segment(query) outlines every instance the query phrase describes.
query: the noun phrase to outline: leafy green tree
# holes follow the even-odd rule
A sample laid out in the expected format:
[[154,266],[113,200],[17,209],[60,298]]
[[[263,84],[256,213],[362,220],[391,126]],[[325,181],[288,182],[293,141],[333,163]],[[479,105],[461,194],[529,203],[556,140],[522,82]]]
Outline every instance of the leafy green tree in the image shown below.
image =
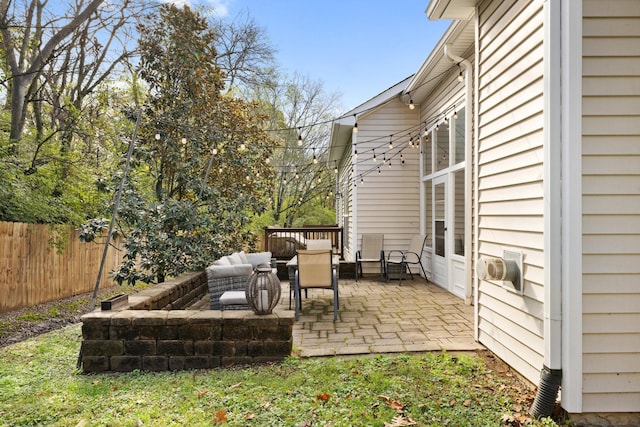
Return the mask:
[[[273,135],[278,141],[278,149],[274,153],[272,161],[278,171],[269,205],[270,216],[274,223],[284,226],[291,226],[295,223],[300,223],[307,209],[320,206],[332,209],[333,197],[326,198],[333,192],[335,186],[334,165],[327,163],[327,153],[331,119],[336,115],[339,94],[325,92],[322,82],[299,74],[295,74],[291,77],[283,78],[278,85],[258,87],[255,91],[255,97],[261,100],[261,108],[270,117],[270,129],[281,129]],[[327,223],[335,223],[334,217]],[[304,222],[310,224],[316,222]]]
[[[148,97],[142,112],[143,118],[134,155],[135,170],[124,193],[119,218],[126,251],[125,261],[116,272],[116,281],[161,281],[185,271],[202,268],[212,260],[229,250],[250,247],[254,238],[247,230],[250,214],[264,210],[266,198],[270,192],[273,173],[267,161],[273,144],[264,130],[264,119],[256,114],[256,107],[222,93],[224,75],[216,64],[215,33],[210,30],[205,19],[187,7],[179,8],[173,5],[162,5],[158,14],[151,15],[139,26],[141,56],[138,74],[148,87]],[[83,237],[90,240],[94,235],[90,232]]]

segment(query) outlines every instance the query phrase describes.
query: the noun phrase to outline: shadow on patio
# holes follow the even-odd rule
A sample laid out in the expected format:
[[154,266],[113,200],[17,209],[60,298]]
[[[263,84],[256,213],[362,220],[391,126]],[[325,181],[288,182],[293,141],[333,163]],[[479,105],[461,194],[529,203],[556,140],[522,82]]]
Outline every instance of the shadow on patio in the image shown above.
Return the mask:
[[[339,279],[340,299],[339,321],[333,323],[332,292],[327,290],[309,289],[309,299],[303,297],[302,310],[299,321],[295,323],[293,333],[294,351],[305,357],[319,356],[432,351],[446,350],[451,351],[471,351],[485,349],[473,339],[473,306],[467,305],[461,300],[436,285],[429,284],[423,279],[419,278],[415,280],[403,280],[401,285],[396,281],[359,280]],[[288,309],[289,299],[289,283],[282,280],[282,296],[279,309]]]

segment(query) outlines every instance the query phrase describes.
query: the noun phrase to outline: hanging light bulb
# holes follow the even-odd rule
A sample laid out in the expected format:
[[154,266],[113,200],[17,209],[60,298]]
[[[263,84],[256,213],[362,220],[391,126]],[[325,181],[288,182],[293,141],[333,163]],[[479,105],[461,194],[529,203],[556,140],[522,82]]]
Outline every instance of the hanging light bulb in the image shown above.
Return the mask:
[[354,145],[354,158],[358,159],[357,158],[358,156],[357,147],[358,146]]
[[424,125],[425,126],[423,136],[426,137],[428,136],[427,122],[425,120]]
[[211,151],[213,155],[216,155],[218,152],[217,148],[218,147],[214,146]]
[[375,152],[375,150],[373,150],[373,162],[376,162],[377,160]]
[[338,172],[337,161],[334,161],[334,173],[337,174],[338,174]]
[[295,177],[297,179],[299,179],[299,174],[297,170],[297,167],[294,171]]
[[353,115],[354,119],[354,126],[352,130],[352,131],[354,134],[358,132],[358,127],[357,118],[356,114]]
[[268,164],[270,163],[270,158],[268,155],[265,160],[265,163]]
[[246,146],[244,142],[242,142],[239,147],[240,152],[241,151],[244,151],[246,148]]
[[377,172],[379,176],[381,175],[381,171],[379,166],[378,169],[378,171]]
[[184,146],[187,142],[187,139],[184,137],[181,138],[181,142]]
[[410,99],[409,105],[409,109],[411,110],[415,109],[415,107],[414,103],[412,99]]
[[435,130],[438,131],[439,131],[439,124],[436,124]]
[[156,140],[160,140],[161,136],[159,132],[156,132],[155,134],[155,138]]
[[303,143],[301,132],[301,128],[299,126],[298,129],[298,140],[297,142],[298,146],[301,146]]
[[364,179],[365,178],[361,177],[360,182],[362,184],[364,184]]
[[409,140],[409,146],[412,147],[413,147],[414,142],[413,141],[413,137],[411,136]]
[[317,157],[315,153],[315,147],[313,150],[314,155],[313,153],[313,164],[317,164],[318,162],[318,161]]
[[386,158],[386,154],[383,154],[383,162],[382,160],[383,164],[386,164],[386,160],[387,162]]
[[400,159],[402,164],[405,164],[405,162],[403,158],[403,154],[401,152],[400,157]]
[[388,166],[390,169],[392,165],[391,161],[389,161]]
[[453,118],[456,119],[458,118],[457,112],[458,111],[454,110]]
[[389,149],[393,149],[392,135],[390,135],[389,145]]
[[462,69],[460,66],[460,64],[457,64],[459,68],[459,74],[457,78],[459,82],[462,82],[464,79],[464,77]]

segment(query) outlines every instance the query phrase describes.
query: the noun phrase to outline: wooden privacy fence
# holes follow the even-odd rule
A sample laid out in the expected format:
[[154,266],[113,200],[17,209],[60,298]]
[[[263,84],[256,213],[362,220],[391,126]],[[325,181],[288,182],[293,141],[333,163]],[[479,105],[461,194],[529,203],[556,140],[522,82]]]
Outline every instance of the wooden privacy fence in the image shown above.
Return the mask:
[[[86,292],[93,291],[104,248],[102,243],[86,243],[79,240],[77,231],[73,226],[33,224],[5,222],[0,222],[0,312],[4,312]],[[115,284],[108,273],[121,262],[122,252],[110,247],[99,286],[107,287]],[[49,242],[61,241],[60,250]]]

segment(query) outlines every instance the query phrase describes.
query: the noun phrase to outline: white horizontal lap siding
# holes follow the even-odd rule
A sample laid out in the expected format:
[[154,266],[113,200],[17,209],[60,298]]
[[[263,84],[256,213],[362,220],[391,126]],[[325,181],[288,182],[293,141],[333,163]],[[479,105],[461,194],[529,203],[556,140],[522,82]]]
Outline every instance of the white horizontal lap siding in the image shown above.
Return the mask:
[[[410,110],[398,97],[375,110],[358,117],[359,132],[357,138],[358,162],[356,179],[357,209],[354,219],[357,223],[358,237],[357,247],[360,247],[360,236],[364,233],[384,233],[384,250],[406,249],[412,235],[419,232],[419,150],[408,146],[410,132],[416,139],[419,114],[418,109]],[[389,138],[392,134],[394,149],[389,149]],[[373,162],[373,150],[375,150],[377,161]],[[359,181],[361,173],[367,173],[363,176],[364,182]],[[386,155],[387,163],[383,165],[383,159]],[[400,159],[400,152],[404,161],[403,165]],[[391,168],[387,165],[390,158]]]
[[343,251],[345,260],[350,261],[354,259],[352,255],[355,240],[353,234],[353,224],[352,220],[353,206],[352,202],[353,198],[353,185],[351,181],[351,150],[349,147],[345,152],[344,156],[341,160],[339,166],[338,184],[336,190],[336,199],[338,200],[337,223],[343,227],[343,235],[344,244]]
[[583,144],[582,149],[583,247],[583,412],[637,412],[640,407],[640,41],[640,0],[608,2],[592,0],[583,2],[583,74],[582,78]]
[[504,249],[523,252],[524,296],[504,290],[497,282],[478,281],[478,335],[481,342],[532,382],[537,383],[543,360],[544,344],[543,330],[544,268],[543,109],[544,105],[543,90],[544,53],[543,44],[543,5],[542,1],[524,2],[514,0],[484,1],[478,8],[479,24],[478,65],[478,168],[474,175],[478,182],[478,256],[502,257]]

